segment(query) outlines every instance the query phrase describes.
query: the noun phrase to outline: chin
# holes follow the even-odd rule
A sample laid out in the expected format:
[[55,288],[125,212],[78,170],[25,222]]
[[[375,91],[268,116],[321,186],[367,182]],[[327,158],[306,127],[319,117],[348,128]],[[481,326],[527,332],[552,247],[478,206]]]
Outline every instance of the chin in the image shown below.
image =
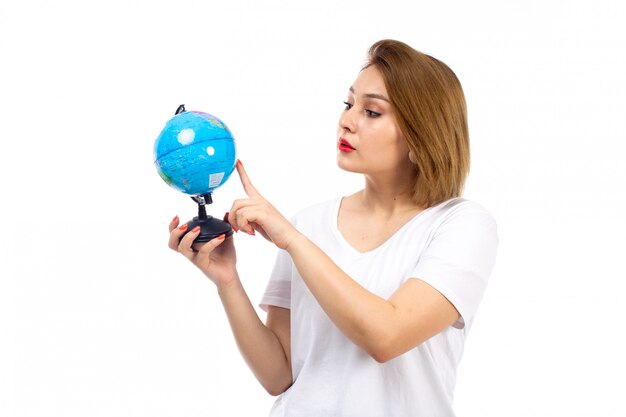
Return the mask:
[[337,160],[337,164],[338,168],[342,170],[347,172],[358,173],[362,173],[362,171],[357,169],[354,165],[349,163],[344,160],[342,160],[341,156],[338,156]]

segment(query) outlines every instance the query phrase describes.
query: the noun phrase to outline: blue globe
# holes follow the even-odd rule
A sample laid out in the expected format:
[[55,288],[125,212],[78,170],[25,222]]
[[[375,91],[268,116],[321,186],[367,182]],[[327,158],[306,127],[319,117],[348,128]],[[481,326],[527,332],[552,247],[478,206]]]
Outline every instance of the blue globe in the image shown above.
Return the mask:
[[161,178],[174,189],[189,195],[199,195],[211,193],[226,182],[234,170],[236,162],[235,139],[225,123],[213,115],[197,111],[187,111],[178,114],[168,121],[154,144],[154,164]]

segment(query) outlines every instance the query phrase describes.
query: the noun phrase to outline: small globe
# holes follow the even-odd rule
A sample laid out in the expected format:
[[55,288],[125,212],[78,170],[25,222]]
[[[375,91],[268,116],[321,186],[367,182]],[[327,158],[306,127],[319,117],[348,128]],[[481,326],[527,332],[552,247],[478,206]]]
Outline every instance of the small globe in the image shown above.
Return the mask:
[[234,170],[236,162],[235,140],[225,123],[213,115],[197,111],[185,111],[178,114],[168,121],[155,142],[154,149],[154,164],[161,178],[174,189],[189,195],[199,195],[211,193],[226,182]]

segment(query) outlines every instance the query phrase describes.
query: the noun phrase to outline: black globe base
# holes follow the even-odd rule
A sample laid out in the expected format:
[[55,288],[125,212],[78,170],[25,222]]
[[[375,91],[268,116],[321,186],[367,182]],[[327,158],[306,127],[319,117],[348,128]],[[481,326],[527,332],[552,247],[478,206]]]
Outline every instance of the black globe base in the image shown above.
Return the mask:
[[233,230],[229,223],[211,216],[207,216],[207,218],[202,219],[197,216],[187,223],[187,230],[191,232],[195,227],[200,226],[200,232],[194,241],[196,243],[202,243],[207,242],[222,235],[228,237],[233,235]]
[[[206,243],[222,235],[226,237],[232,236],[234,232],[232,228],[228,222],[207,215],[205,206],[212,203],[212,198],[210,193],[205,194],[192,197],[192,198],[198,205],[198,216],[194,217],[191,221],[187,222],[187,231],[183,236],[191,231],[198,226],[200,226],[200,230],[199,234],[194,241],[194,246],[198,243]],[[194,249],[197,250],[195,246]]]

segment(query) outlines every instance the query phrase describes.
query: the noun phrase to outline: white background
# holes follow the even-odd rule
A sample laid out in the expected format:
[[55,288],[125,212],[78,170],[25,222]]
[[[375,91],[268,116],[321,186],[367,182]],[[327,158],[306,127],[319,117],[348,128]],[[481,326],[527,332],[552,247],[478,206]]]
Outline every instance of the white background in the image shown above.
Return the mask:
[[[357,190],[362,180],[335,167],[335,126],[347,91],[365,58],[367,47],[380,38],[396,38],[446,62],[462,80],[468,102],[473,164],[465,195],[487,207],[498,220],[501,243],[498,260],[460,367],[455,404],[459,416],[623,416],[626,366],[623,309],[626,302],[624,257],[625,211],[623,144],[626,139],[626,7],[622,1],[424,2],[392,1],[161,1],[157,0],[31,1],[0,0],[0,364],[0,416],[265,416],[272,403],[239,356],[213,285],[180,256],[166,249],[167,224],[176,213],[185,220],[195,215],[195,203],[163,184],[152,164],[153,141],[179,104],[218,115],[228,124],[238,140],[238,153],[257,188],[287,216],[312,203]],[[259,301],[276,251],[259,237],[236,236],[241,276],[254,304]],[[216,193],[210,212],[220,217],[243,192],[235,176]]]

